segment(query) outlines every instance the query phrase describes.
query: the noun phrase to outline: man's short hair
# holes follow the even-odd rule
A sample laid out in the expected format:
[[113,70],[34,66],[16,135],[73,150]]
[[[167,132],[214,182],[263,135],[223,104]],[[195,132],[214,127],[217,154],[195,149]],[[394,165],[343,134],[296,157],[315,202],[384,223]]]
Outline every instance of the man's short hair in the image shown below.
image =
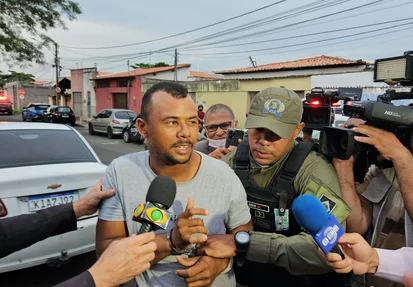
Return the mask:
[[141,118],[147,122],[148,122],[151,105],[151,101],[153,94],[159,91],[165,92],[169,94],[173,97],[179,99],[188,97],[188,92],[187,88],[180,84],[173,82],[161,82],[154,85],[149,89],[145,93],[142,99],[141,114]]
[[207,110],[205,114],[204,121],[206,123],[208,115],[214,114],[222,112],[224,113],[228,113],[232,119],[235,119],[234,113],[230,107],[224,104],[217,104],[213,105]]

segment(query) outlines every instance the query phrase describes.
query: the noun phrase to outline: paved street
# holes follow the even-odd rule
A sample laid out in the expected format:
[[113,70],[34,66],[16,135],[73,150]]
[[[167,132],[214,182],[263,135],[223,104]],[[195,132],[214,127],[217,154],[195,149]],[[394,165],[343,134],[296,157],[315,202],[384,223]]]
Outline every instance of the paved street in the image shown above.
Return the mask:
[[[76,275],[87,269],[92,265],[95,259],[94,256],[94,252],[90,252],[90,253],[72,258],[69,264],[57,268],[44,266],[40,266],[12,272],[0,274],[0,286],[8,287],[9,286],[26,286],[43,287],[52,286]],[[86,139],[95,151],[103,163],[107,165],[114,159],[124,154],[135,152],[143,150],[143,146],[135,143],[125,143],[121,138],[109,139],[104,135],[89,135],[86,127],[78,126],[76,128]],[[4,121],[21,122],[21,115],[16,115],[12,116],[0,115],[0,122]]]

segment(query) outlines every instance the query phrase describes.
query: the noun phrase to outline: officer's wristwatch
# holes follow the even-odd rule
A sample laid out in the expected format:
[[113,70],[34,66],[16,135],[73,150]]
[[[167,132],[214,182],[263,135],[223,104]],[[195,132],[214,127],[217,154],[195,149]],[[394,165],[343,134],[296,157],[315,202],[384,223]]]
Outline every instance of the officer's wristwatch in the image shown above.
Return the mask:
[[250,241],[250,233],[245,231],[239,231],[235,234],[234,239],[237,253],[235,258],[237,265],[237,266],[241,267],[243,265],[248,248]]

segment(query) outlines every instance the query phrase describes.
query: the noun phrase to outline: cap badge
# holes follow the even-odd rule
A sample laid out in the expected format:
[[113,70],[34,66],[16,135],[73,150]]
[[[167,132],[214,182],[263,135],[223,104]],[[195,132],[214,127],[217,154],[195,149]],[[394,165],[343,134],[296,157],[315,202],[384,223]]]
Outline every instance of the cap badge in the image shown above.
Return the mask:
[[272,100],[267,100],[264,104],[264,108],[263,113],[266,114],[271,113],[279,117],[282,117],[285,107],[284,103],[277,99],[270,99]]

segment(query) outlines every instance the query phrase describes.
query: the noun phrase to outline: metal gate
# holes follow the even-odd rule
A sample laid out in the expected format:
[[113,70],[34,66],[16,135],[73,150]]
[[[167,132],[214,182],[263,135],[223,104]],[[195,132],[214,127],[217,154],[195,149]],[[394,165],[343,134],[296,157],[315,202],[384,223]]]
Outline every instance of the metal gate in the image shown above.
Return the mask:
[[87,114],[88,118],[91,118],[91,93],[89,90],[87,93]]
[[73,106],[76,119],[81,117],[82,107],[82,93],[80,92],[73,92]]

